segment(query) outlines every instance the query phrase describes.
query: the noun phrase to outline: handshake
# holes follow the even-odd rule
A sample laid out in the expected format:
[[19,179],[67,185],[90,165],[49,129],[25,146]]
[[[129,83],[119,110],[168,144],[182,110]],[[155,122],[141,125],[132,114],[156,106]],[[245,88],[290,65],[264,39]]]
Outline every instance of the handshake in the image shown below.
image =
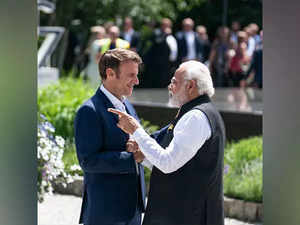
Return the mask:
[[141,163],[144,159],[145,158],[144,154],[140,151],[138,144],[133,140],[131,139],[130,138],[126,144],[126,151],[133,153],[134,158],[137,163]]

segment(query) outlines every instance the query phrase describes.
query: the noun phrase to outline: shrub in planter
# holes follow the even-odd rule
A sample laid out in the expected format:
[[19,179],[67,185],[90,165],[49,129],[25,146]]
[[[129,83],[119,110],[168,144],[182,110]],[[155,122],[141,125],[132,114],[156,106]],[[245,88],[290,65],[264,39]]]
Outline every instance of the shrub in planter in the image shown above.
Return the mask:
[[81,79],[75,79],[70,77],[68,78],[60,79],[58,83],[50,85],[44,88],[38,90],[38,111],[42,114],[46,116],[49,121],[55,128],[55,134],[61,136],[66,139],[72,139],[74,135],[74,120],[76,111],[80,105],[94,94],[94,90],[86,83]]
[[38,199],[41,203],[43,201],[45,194],[52,194],[53,190],[52,183],[61,183],[64,185],[69,182],[72,182],[73,178],[64,171],[64,164],[62,160],[63,153],[64,149],[64,140],[62,137],[54,135],[54,127],[47,121],[45,117],[40,116],[38,127],[37,144],[38,152],[38,179],[37,183],[38,187]]
[[246,139],[240,140],[239,142],[235,143],[228,144],[225,151],[224,162],[225,173],[224,176],[224,193],[226,196],[250,201],[258,202],[262,202],[262,137],[253,137]]

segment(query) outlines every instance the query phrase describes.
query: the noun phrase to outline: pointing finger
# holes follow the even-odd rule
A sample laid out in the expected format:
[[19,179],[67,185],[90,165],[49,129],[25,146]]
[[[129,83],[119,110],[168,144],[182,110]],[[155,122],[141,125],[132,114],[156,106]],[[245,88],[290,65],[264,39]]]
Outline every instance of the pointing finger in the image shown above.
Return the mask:
[[119,110],[111,108],[108,108],[108,111],[117,115],[121,117],[122,116],[124,116],[127,115]]

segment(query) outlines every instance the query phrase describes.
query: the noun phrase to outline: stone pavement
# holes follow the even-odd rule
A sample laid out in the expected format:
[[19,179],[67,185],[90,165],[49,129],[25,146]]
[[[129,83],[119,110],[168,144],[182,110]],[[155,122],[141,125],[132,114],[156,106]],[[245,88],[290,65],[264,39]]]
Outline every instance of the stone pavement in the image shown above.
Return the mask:
[[[38,203],[38,224],[41,225],[78,225],[79,216],[81,204],[81,198],[76,196],[55,194],[55,195],[45,197],[45,201],[42,203]],[[225,218],[225,225],[263,225],[261,224],[254,224],[246,223],[235,219]]]

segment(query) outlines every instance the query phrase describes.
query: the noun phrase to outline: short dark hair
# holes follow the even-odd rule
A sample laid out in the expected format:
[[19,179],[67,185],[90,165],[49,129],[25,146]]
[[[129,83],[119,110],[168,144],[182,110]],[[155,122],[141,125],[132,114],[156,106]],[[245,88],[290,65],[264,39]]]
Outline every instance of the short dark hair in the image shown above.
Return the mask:
[[99,62],[98,66],[101,78],[104,80],[107,78],[106,69],[110,68],[114,70],[118,75],[119,72],[119,68],[120,64],[124,62],[131,61],[135,62],[139,65],[142,64],[142,60],[139,55],[135,52],[130,50],[120,48],[116,48],[111,50],[107,50],[102,56]]

